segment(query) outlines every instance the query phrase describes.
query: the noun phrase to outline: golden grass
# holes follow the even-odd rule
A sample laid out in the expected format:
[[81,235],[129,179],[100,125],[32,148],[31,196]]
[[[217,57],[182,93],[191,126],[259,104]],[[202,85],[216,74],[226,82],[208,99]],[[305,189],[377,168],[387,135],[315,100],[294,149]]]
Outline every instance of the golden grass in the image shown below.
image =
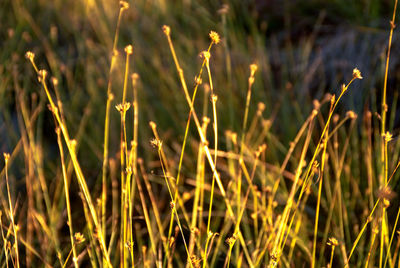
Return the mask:
[[[367,178],[354,178],[351,174],[351,166],[353,139],[351,134],[356,128],[357,116],[352,110],[340,117],[340,102],[355,81],[363,78],[359,70],[355,67],[346,84],[341,85],[339,96],[327,94],[320,101],[314,100],[314,105],[290,144],[282,144],[271,130],[272,124],[279,124],[279,118],[264,118],[265,104],[261,103],[254,109],[252,97],[257,86],[256,82],[263,65],[259,62],[251,64],[246,72],[247,87],[242,118],[238,118],[240,133],[221,128],[221,122],[228,113],[218,100],[222,94],[218,76],[213,70],[213,61],[218,49],[223,49],[226,56],[227,78],[232,84],[231,60],[227,40],[214,31],[209,32],[210,41],[207,49],[200,53],[202,61],[191,89],[174,44],[173,29],[165,24],[162,28],[188,109],[183,139],[168,139],[168,133],[151,121],[149,125],[154,138],[150,142],[156,151],[143,153],[142,148],[149,142],[141,140],[140,116],[142,111],[139,95],[141,87],[139,74],[133,71],[132,58],[139,57],[132,45],[125,46],[125,55],[118,53],[118,40],[123,14],[130,6],[121,0],[116,26],[107,80],[102,156],[98,188],[90,186],[82,168],[84,162],[78,153],[79,140],[70,137],[68,110],[64,110],[57,78],[51,78],[56,100],[48,83],[48,71],[37,67],[34,53],[29,51],[26,55],[36,73],[55,123],[59,156],[59,172],[50,186],[46,180],[40,144],[36,144],[31,126],[34,114],[30,114],[23,98],[23,88],[16,87],[23,128],[23,147],[27,165],[27,178],[38,178],[34,185],[27,182],[29,221],[16,220],[19,201],[12,194],[9,175],[10,154],[4,154],[7,197],[1,199],[8,221],[0,220],[5,265],[15,267],[28,266],[37,259],[46,266],[135,267],[291,267],[304,264],[313,267],[388,267],[397,267],[400,263],[399,255],[400,241],[396,231],[400,214],[399,207],[394,218],[387,213],[394,195],[391,189],[400,161],[391,162],[392,136],[386,125],[387,102],[386,97],[389,59],[397,4],[396,0],[392,19],[387,53],[380,128],[371,125],[372,115],[367,113],[364,129],[367,144],[363,158],[367,166]],[[118,61],[125,56],[121,102],[114,105],[114,80],[118,70]],[[71,197],[71,183],[79,185],[78,195],[82,202],[79,216],[74,209],[79,205]],[[117,155],[109,155],[112,133],[119,133],[119,147]],[[113,104],[120,115],[119,131],[111,128]],[[372,144],[373,131],[381,135],[377,146]],[[36,250],[37,242],[49,246],[49,251]],[[283,155],[279,161],[269,162],[269,157],[275,154]],[[357,222],[352,219],[361,205],[363,211]],[[222,11],[222,17],[225,34],[227,9]],[[62,235],[60,223],[65,226],[68,234]],[[40,236],[35,240],[32,230],[39,230]],[[365,187],[365,199],[359,200]],[[372,155],[380,151],[379,159]]]

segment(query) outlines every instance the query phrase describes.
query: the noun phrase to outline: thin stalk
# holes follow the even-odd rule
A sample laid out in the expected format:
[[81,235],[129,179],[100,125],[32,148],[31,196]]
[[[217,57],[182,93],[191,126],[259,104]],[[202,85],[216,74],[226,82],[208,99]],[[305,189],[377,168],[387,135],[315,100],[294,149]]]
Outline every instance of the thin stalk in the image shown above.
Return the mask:
[[[347,90],[351,83],[356,79],[362,79],[361,74],[357,69],[353,69],[353,77],[347,85],[343,85],[342,88],[341,93],[336,101],[333,97],[331,100],[334,104],[329,114],[328,119],[323,130],[319,141],[315,150],[312,158],[309,163],[306,173],[305,178],[308,178],[313,166],[315,160],[320,151],[321,144],[329,125],[334,111],[337,105],[344,94]],[[284,229],[286,229],[286,221],[281,221],[280,225],[279,223],[278,239],[275,240],[273,249],[272,251],[275,256],[277,256],[277,259],[271,259],[270,266],[274,266],[274,263],[279,263],[279,258],[281,254],[281,251],[278,251],[279,246],[285,233]],[[298,169],[292,189],[289,196],[288,203],[284,210],[282,220],[288,220],[288,214],[290,213],[291,207],[296,190],[296,186],[300,178],[301,169]],[[300,168],[302,163],[301,161],[299,166]]]
[[[311,140],[311,136],[314,125],[314,119],[317,113],[312,113],[312,120],[310,120],[305,142],[301,154],[300,159],[295,176],[295,180],[287,203],[285,207],[282,219],[280,223],[279,222],[279,227],[277,235],[277,240],[275,238],[273,254],[278,258],[271,258],[270,265],[271,266],[275,265],[279,263],[279,259],[285,243],[283,243],[286,232],[286,238],[290,231],[292,221],[293,222],[296,211],[295,209],[291,222],[289,226],[286,225],[289,219],[291,210],[294,205],[294,194],[296,190],[297,192],[296,186],[300,181],[301,172],[302,170],[303,164],[305,160],[305,156]],[[306,184],[306,180],[303,180],[302,187],[300,195],[298,199],[298,203],[300,203],[304,188]],[[309,174],[307,174],[306,179],[307,179]]]
[[0,212],[0,226],[1,232],[3,243],[3,249],[5,253],[6,265],[7,268],[9,268],[8,259],[8,250],[7,246],[8,242],[6,237],[4,236],[3,225],[1,218],[2,214],[2,212]]
[[[173,197],[171,189],[168,182],[167,175],[165,171],[162,159],[161,153],[162,143],[160,140],[156,140],[156,144],[158,149],[158,153],[162,169],[164,177],[167,187],[170,197],[171,201],[170,205],[172,210],[172,213],[175,213],[177,224],[181,233],[184,244],[188,259],[191,260],[190,254],[188,249],[186,241],[184,236],[179,217],[175,208],[175,203],[173,203]],[[193,265],[191,261],[190,263],[192,268],[193,268]]]
[[257,199],[257,195],[252,182],[253,182],[254,177],[257,166],[259,161],[259,157],[262,152],[266,149],[266,146],[261,146],[258,151],[257,150],[251,174],[250,176],[249,173],[243,161],[240,162],[240,166],[247,181],[249,185],[245,195],[239,216],[236,223],[235,222],[234,234],[236,234],[239,230],[241,221],[243,217],[247,202],[249,197],[250,191],[252,192],[254,200],[255,199]]
[[[33,130],[33,125],[29,115],[28,108],[24,100],[23,95],[23,91],[20,86],[18,82],[18,75],[15,68],[13,72],[13,77],[15,89],[16,90],[22,117],[25,125],[26,130],[27,140],[29,145],[26,150],[30,154],[32,155],[33,163],[37,170],[37,176],[39,180],[40,187],[42,191],[43,195],[44,202],[49,219],[49,226],[51,231],[50,240],[54,243],[56,254],[61,265],[63,262],[58,237],[55,228],[54,214],[52,213],[52,209],[51,202],[47,185],[45,180],[43,168],[43,160],[42,156],[37,149],[39,146],[35,140]],[[50,251],[47,252],[51,255]]]
[[366,221],[358,235],[354,243],[353,244],[352,248],[349,254],[347,261],[347,263],[345,263],[345,267],[349,267],[349,263],[353,253],[366,228],[369,222],[370,223],[372,220],[372,215],[374,212],[381,199],[379,197],[375,204]]
[[316,213],[314,227],[313,245],[312,258],[312,268],[316,267],[315,266],[316,246],[318,229],[320,205],[321,201],[322,185],[324,170],[326,159],[326,148],[327,146],[329,127],[325,135],[325,137],[321,161],[321,166],[319,182],[318,189],[317,202],[316,209]]
[[103,254],[107,265],[112,267],[110,261],[109,256],[106,249],[104,237],[101,231],[101,227],[91,197],[87,184],[79,164],[73,143],[69,137],[68,131],[66,125],[62,121],[59,114],[58,109],[55,104],[51,96],[46,82],[46,78],[47,72],[44,70],[38,70],[34,61],[34,54],[30,52],[27,52],[27,57],[30,61],[37,72],[39,80],[43,87],[49,102],[51,110],[59,126],[62,133],[68,149],[74,168],[79,185],[89,208],[90,214],[98,234],[97,236]]
[[[293,142],[290,143],[290,146],[285,158],[279,170],[279,174],[283,174],[284,171],[292,155],[296,145],[297,145],[301,137],[302,137],[310,122],[314,117],[313,113],[312,113],[303,124],[299,131],[298,132]],[[268,213],[272,213],[272,204],[279,186],[282,176],[279,176],[279,177],[275,182],[273,186],[272,193],[269,197],[268,200],[268,204],[267,211]],[[273,224],[272,223],[269,219],[269,224]]]
[[18,238],[18,231],[19,227],[15,224],[14,219],[14,213],[11,196],[10,191],[8,173],[8,163],[10,156],[8,153],[4,153],[5,165],[6,187],[7,189],[8,200],[9,210],[11,223],[14,235],[14,246],[16,259],[15,262],[17,268],[21,267],[20,266],[19,259]]
[[[182,209],[183,216],[187,224],[188,223],[189,225],[189,218],[183,202],[182,198],[179,193],[179,192],[176,191],[176,184],[174,181],[170,171],[168,160],[164,151],[163,147],[161,147],[160,152],[162,164],[165,170],[166,175],[167,177],[170,181],[169,182],[171,185],[172,189],[174,189],[176,194],[177,194],[177,202],[180,206],[181,211]],[[160,140],[156,125],[152,120],[149,124],[152,129],[155,139],[155,141]]]
[[[248,79],[248,86],[246,99],[246,103],[244,117],[242,126],[241,141],[240,140],[239,165],[243,162],[243,152],[245,141],[245,136],[248,118],[248,115],[251,97],[252,90],[251,90],[255,80],[254,77],[255,73],[257,69],[258,68],[256,64],[251,64],[250,67],[250,76]],[[237,213],[236,217],[239,218],[240,213],[241,209],[241,191],[242,185],[241,187],[242,181],[241,183],[242,177],[242,169],[239,169],[239,173],[237,176],[236,195],[236,199]],[[236,249],[236,261],[238,261],[239,255],[239,247],[237,244]]]
[[[126,113],[130,106],[130,103],[126,103],[126,96],[128,80],[129,68],[129,62],[130,56],[133,52],[133,49],[131,45],[125,46],[126,58],[125,71],[124,75],[123,92],[122,103],[116,107],[121,113],[121,178],[121,213],[122,217],[121,228],[122,233],[120,246],[122,251],[122,262],[124,267],[128,267],[128,247],[128,243],[129,235],[131,238],[131,227],[128,232],[128,226],[131,226],[128,223],[128,207],[130,206],[130,202],[127,201],[130,200],[130,179],[132,172],[132,167],[131,169],[127,148],[126,123]],[[132,250],[130,255],[132,264],[134,267],[134,262]],[[126,174],[127,168],[129,166],[129,174]]]
[[[74,265],[78,268],[79,267],[78,263],[77,252],[76,254],[74,235],[72,221],[71,210],[69,192],[69,188],[67,174],[65,165],[64,160],[64,153],[62,145],[60,129],[58,127],[56,130],[58,146],[59,146],[63,177],[64,185],[65,198],[67,210],[68,224],[70,234],[71,248],[73,256],[73,261]],[[66,265],[67,261],[65,261]]]
[[399,252],[400,246],[400,241],[399,236],[400,232],[398,231],[396,231],[397,235],[397,242],[394,252],[393,258],[393,262],[396,263],[397,257]]
[[157,254],[156,251],[156,244],[153,231],[152,228],[151,219],[150,221],[149,213],[147,207],[145,198],[141,184],[138,177],[136,179],[136,184],[138,188],[139,194],[141,200],[143,212],[145,219],[146,226],[150,239],[151,248],[154,259],[156,259]]
[[[369,222],[370,223],[372,220],[372,216],[376,208],[381,200],[381,197],[379,197],[375,203],[375,204],[368,217],[367,218],[366,222],[358,235],[353,245],[346,263],[344,267],[348,267],[348,263],[355,249],[365,230]],[[384,187],[387,187],[394,175],[400,165],[400,161],[399,160],[398,164],[395,169],[391,176]]]
[[[138,158],[137,154],[138,140],[138,134],[139,112],[139,104],[137,92],[137,81],[139,76],[136,72],[131,75],[133,94],[133,139],[131,151],[131,156],[130,164],[133,174],[132,182],[131,184],[131,188],[129,192],[129,224],[130,222],[129,230],[132,230],[133,208],[134,193],[136,184],[136,180],[138,180],[137,162]],[[130,236],[131,250],[131,258],[133,262],[133,237],[132,232]]]
[[[217,114],[216,107],[217,97],[214,93],[214,91],[211,74],[209,62],[210,57],[210,53],[202,53],[205,55],[203,55],[206,60],[206,67],[209,79],[210,88],[211,90],[211,97],[213,114],[214,138],[214,164],[216,168],[218,153],[217,155],[218,145],[218,127]],[[209,237],[210,229],[211,215],[213,202],[215,182],[215,177],[213,174],[212,180],[212,184],[211,188],[209,208],[207,226],[207,232],[206,230],[207,237]],[[207,263],[207,256],[204,256],[203,261],[203,268],[205,268],[205,267]],[[204,252],[207,253],[207,249],[209,241],[209,239],[207,239]]]
[[[383,262],[384,247],[385,239],[387,238],[388,232],[388,228],[386,220],[386,209],[385,202],[383,202],[382,207],[382,215],[381,228],[380,245],[379,266],[379,268],[382,268]],[[387,153],[388,142],[391,138],[391,134],[387,133],[384,136],[384,143],[383,147],[384,151],[384,156],[383,154],[384,159],[383,164],[384,162],[384,175],[383,182],[385,186],[387,184],[388,176],[388,151]],[[386,256],[390,255],[390,252],[388,251]]]
[[[98,251],[95,242],[94,234],[93,230],[94,230],[92,221],[88,220],[87,223],[87,227],[89,238],[89,244],[87,250],[88,256],[90,260],[92,268],[97,268],[98,266],[99,260]],[[84,213],[86,219],[90,219],[90,212],[88,206],[84,201],[85,198],[81,191],[79,195],[82,200]]]
[[370,248],[368,252],[367,259],[365,264],[365,268],[368,268],[370,258],[371,254],[374,244],[376,236],[378,233],[379,232],[377,228],[375,228],[372,233],[372,236]]
[[[381,134],[383,138],[386,132],[386,116],[388,108],[386,101],[387,90],[387,86],[389,63],[392,42],[392,38],[395,26],[395,20],[397,5],[397,0],[395,2],[392,19],[390,22],[391,27],[389,36],[388,47],[386,58],[385,74],[384,79],[384,84],[383,89],[381,113],[382,113],[381,118],[382,118],[381,123]],[[384,205],[382,209],[381,236],[379,266],[381,268],[383,259],[383,251],[385,235],[387,236],[388,232],[387,231],[388,227],[386,221],[386,210]],[[387,178],[387,139],[382,139],[381,146],[381,160],[384,171],[384,179],[383,184],[381,181],[381,185],[386,184]]]
[[[191,234],[189,244],[189,251],[192,256],[194,248],[196,242],[200,251],[201,247],[197,238],[197,237],[201,237],[201,231],[202,227],[201,226],[202,210],[202,205],[204,193],[204,172],[205,170],[204,165],[205,161],[205,157],[202,144],[200,144],[197,158],[196,179],[196,186],[194,199],[193,203],[191,225],[190,224]],[[203,119],[203,123],[202,127],[205,134],[209,123],[209,119],[204,116]],[[200,219],[198,228],[196,229],[198,217]],[[205,251],[203,256],[206,254]]]
[[156,201],[146,172],[143,163],[143,159],[139,158],[138,162],[143,179],[144,180],[147,191],[149,194],[150,199],[153,209],[154,214],[158,228],[159,235],[162,242],[165,250],[166,250],[168,246],[164,234],[164,230],[160,215],[160,213],[158,209],[158,206]]
[[229,248],[227,256],[226,265],[227,268],[229,268],[230,264],[231,255],[234,244],[235,244],[236,238],[228,238],[227,243],[229,244]]
[[[394,236],[396,232],[397,225],[400,214],[400,207],[399,207],[395,222],[395,224],[394,224],[392,233],[389,244],[387,251],[388,251],[388,254],[386,254],[385,262],[384,264],[384,268],[386,267],[387,262],[389,258],[390,249],[393,241]],[[396,260],[394,259],[393,259],[394,261]]]
[[332,245],[331,253],[330,260],[328,267],[328,268],[332,268],[332,265],[334,253],[335,245]]
[[[104,141],[103,143],[104,147],[103,154],[102,177],[102,189],[101,202],[102,206],[101,211],[101,228],[102,236],[106,238],[106,213],[107,191],[107,173],[109,158],[108,160],[109,148],[109,137],[110,119],[110,115],[111,103],[113,99],[112,88],[112,73],[114,69],[118,53],[117,52],[117,47],[120,25],[123,12],[128,8],[127,2],[123,2],[126,3],[120,6],[115,33],[114,38],[112,50],[111,62],[110,66],[109,73],[107,88],[107,96],[106,111],[104,131]],[[103,266],[105,266],[105,260],[103,260]]]
[[121,115],[121,135],[120,146],[121,176],[121,215],[122,219],[121,222],[120,239],[121,261],[126,268],[127,266],[127,262],[128,248],[126,247],[127,243],[128,235],[127,225],[128,217],[127,212],[128,214],[128,204],[127,200],[128,196],[126,169],[126,162],[127,162],[126,158],[128,158],[127,150],[126,125],[126,113],[130,106],[129,102],[123,104],[117,105],[117,109],[118,109]]
[[[216,179],[217,184],[220,190],[221,194],[224,199],[228,212],[232,220],[235,221],[235,218],[233,210],[227,197],[226,192],[223,186],[219,175],[216,170],[206,138],[201,129],[201,126],[198,118],[192,103],[188,92],[186,83],[184,78],[183,71],[180,67],[176,55],[172,42],[170,35],[170,29],[168,26],[164,26],[163,28],[169,44],[171,52],[173,56],[174,60],[184,92],[185,97],[188,104],[192,113],[193,118],[196,125],[197,130],[202,143],[206,145],[203,146],[206,156],[212,171]],[[241,244],[244,249],[244,252],[247,260],[251,266],[253,265],[251,258],[247,250],[246,242],[244,241],[243,237],[239,231],[238,236]]]
[[[180,156],[176,180],[176,184],[177,186],[175,190],[174,198],[174,202],[176,205],[176,201],[178,196],[178,188],[180,181],[180,176],[183,160],[184,152],[186,147],[186,143],[188,138],[188,134],[191,120],[192,112],[193,111],[190,111],[188,117],[182,146],[182,150]],[[201,83],[201,78],[204,66],[205,65],[207,60],[205,56],[201,66],[201,67],[197,76],[196,77],[195,82],[195,86],[193,94],[191,100],[192,105],[194,104],[195,98],[197,93],[198,87]],[[168,240],[170,239],[172,232],[173,223],[174,219],[174,214],[171,214],[170,225],[169,224],[168,236]],[[205,54],[207,53],[209,54],[214,42],[212,41],[209,46]],[[166,254],[166,258],[167,256],[169,254]]]
[[[388,47],[386,58],[385,74],[384,78],[384,82],[382,98],[382,112],[381,119],[382,117],[381,124],[381,134],[384,134],[386,131],[386,116],[388,108],[386,101],[387,89],[388,72],[390,55],[391,51],[392,39],[395,26],[395,22],[396,12],[398,0],[395,0],[394,10],[393,11],[392,20],[390,21],[390,25],[391,27],[389,36]],[[381,152],[382,158],[381,157],[383,163],[383,153],[384,155],[383,148],[383,142],[381,148],[382,148]]]

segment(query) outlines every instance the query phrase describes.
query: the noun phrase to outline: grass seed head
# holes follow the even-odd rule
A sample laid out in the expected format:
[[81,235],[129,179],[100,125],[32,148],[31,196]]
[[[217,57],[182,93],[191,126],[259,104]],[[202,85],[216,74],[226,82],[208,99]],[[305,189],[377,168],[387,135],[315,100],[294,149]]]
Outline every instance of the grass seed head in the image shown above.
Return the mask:
[[75,233],[74,237],[77,244],[83,243],[85,240],[84,236],[79,232]]
[[27,51],[25,55],[25,56],[28,60],[33,61],[35,56],[35,54],[33,52],[29,51]]
[[359,80],[363,79],[363,78],[360,71],[356,68],[354,68],[353,71],[353,79],[361,79]]
[[209,124],[210,122],[210,118],[205,116],[202,118],[203,123],[205,124]]
[[229,5],[225,4],[222,5],[222,6],[218,11],[219,14],[224,15],[228,13],[229,11]]
[[348,118],[352,119],[356,119],[357,118],[357,114],[353,111],[352,112],[351,110],[347,112],[346,115]]
[[236,237],[234,234],[232,237],[228,237],[226,240],[226,242],[229,246],[233,246],[236,241]]
[[153,148],[158,148],[156,149],[161,150],[162,145],[162,141],[154,138],[154,139],[151,140],[150,143]]
[[318,110],[320,108],[321,104],[317,99],[314,99],[313,101],[313,105],[314,109]]
[[201,258],[200,258],[195,255],[193,255],[189,258],[191,258],[191,262],[194,267],[197,268],[202,266],[200,266],[201,260]]
[[125,10],[129,8],[129,3],[125,1],[120,1],[119,4],[120,4],[120,8],[121,10]]
[[195,82],[195,84],[198,85],[202,84],[202,80],[200,76],[195,76],[195,80],[194,78]]
[[327,245],[335,247],[339,245],[338,240],[336,238],[332,237],[328,239]]
[[311,115],[313,119],[318,113],[318,110],[317,109],[313,109],[312,111],[312,115]]
[[339,114],[334,114],[332,118],[332,122],[335,124],[337,124],[340,119],[340,118]]
[[129,109],[130,108],[130,104],[131,103],[128,102],[124,103],[122,105],[122,103],[115,106],[116,109],[122,114],[122,113],[126,113]]
[[138,73],[132,73],[131,77],[133,86],[135,87],[137,85],[137,81],[138,81],[140,77]]
[[54,107],[49,104],[47,106],[48,110],[52,112],[54,115],[58,113],[58,108],[54,106]]
[[214,31],[211,31],[209,34],[209,36],[214,44],[218,44],[220,41],[220,37],[218,33]]
[[212,102],[215,103],[217,102],[218,98],[218,96],[214,94],[213,94],[211,98],[212,98]]
[[210,52],[206,51],[202,51],[200,54],[200,57],[203,58],[204,58],[208,63],[211,56]]
[[125,51],[127,55],[129,55],[133,54],[133,46],[131,45],[129,45],[125,47]]
[[250,65],[250,69],[251,73],[250,76],[253,77],[254,77],[255,73],[256,72],[258,68],[257,64],[254,63]]
[[195,234],[197,237],[200,233],[200,231],[197,227],[193,227],[192,229],[191,227],[191,233]]
[[394,136],[389,132],[387,132],[383,134],[383,139],[384,137],[385,142],[388,142],[392,140],[392,136]]
[[388,186],[381,188],[377,191],[377,196],[378,198],[392,200],[396,195],[396,193],[392,191],[392,189]]
[[52,77],[51,80],[52,84],[55,86],[59,85],[58,84],[58,79],[56,77]]
[[164,25],[163,24],[162,29],[165,35],[169,36],[170,35],[170,31],[171,31],[170,27],[166,25]]
[[264,152],[267,148],[267,144],[263,143],[265,144],[263,144],[260,146],[259,147],[260,152]]
[[390,205],[390,201],[388,199],[384,198],[383,200],[383,204],[385,208],[388,208]]
[[212,237],[213,236],[213,232],[211,231],[209,231],[208,234],[208,239]]
[[257,105],[257,107],[258,111],[263,112],[264,111],[266,107],[265,103],[261,102],[260,101]]
[[44,82],[46,78],[47,74],[47,71],[43,69],[41,70],[39,70],[38,75],[38,81],[40,82]]
[[342,84],[341,87],[341,91],[344,92],[347,90],[347,86],[344,84]]
[[155,130],[157,126],[155,122],[154,121],[150,121],[149,124],[153,131],[154,130]]
[[130,251],[132,249],[133,245],[134,244],[129,241],[128,240],[125,244],[125,247]]
[[175,238],[173,237],[172,236],[169,240],[169,247],[171,248],[175,241]]
[[257,71],[258,67],[256,64],[251,64],[250,67],[250,77],[248,78],[248,82],[250,86],[254,83],[255,79],[254,78],[255,72]]

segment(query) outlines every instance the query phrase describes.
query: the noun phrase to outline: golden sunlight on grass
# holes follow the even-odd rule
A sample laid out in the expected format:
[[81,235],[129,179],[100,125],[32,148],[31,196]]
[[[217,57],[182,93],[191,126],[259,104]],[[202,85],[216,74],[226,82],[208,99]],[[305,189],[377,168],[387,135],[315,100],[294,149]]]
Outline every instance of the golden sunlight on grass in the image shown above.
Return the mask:
[[[298,56],[303,61],[314,47],[314,35],[305,41],[305,50],[295,49],[287,39],[283,48],[271,43],[288,54],[273,54],[264,46],[266,26],[243,16],[243,29],[236,31],[232,26],[240,18],[231,15],[238,10],[227,5],[210,13],[203,7],[191,1],[177,1],[175,6],[165,1],[97,1],[87,0],[67,9],[65,14],[80,14],[84,19],[76,15],[70,25],[59,29],[54,24],[49,38],[39,26],[41,19],[31,16],[26,5],[16,0],[12,10],[32,28],[29,45],[13,45],[18,52],[10,52],[10,59],[0,70],[5,78],[0,84],[4,117],[0,116],[0,134],[4,133],[2,181],[0,220],[2,247],[0,258],[1,267],[319,267],[400,267],[400,243],[398,227],[400,208],[398,204],[400,139],[395,128],[397,95],[388,90],[389,63],[397,4],[395,0],[382,76],[382,92],[368,97],[362,110],[348,106],[348,102],[371,78],[372,72],[355,63],[340,75],[335,76],[335,89],[313,96],[305,94],[308,86],[325,87],[321,80],[316,80],[318,65],[300,64],[286,70],[279,62],[294,63]],[[197,24],[185,15],[174,20],[182,11],[200,13]],[[60,25],[68,25],[69,17],[57,12]],[[14,33],[8,32],[10,38],[24,27],[19,25]],[[63,43],[74,39],[73,47]],[[54,9],[62,2],[55,0]]]

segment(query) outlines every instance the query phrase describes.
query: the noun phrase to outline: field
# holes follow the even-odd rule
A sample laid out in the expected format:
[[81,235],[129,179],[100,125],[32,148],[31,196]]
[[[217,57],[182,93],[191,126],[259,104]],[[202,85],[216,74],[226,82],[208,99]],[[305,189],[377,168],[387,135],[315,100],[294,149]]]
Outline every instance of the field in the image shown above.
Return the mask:
[[349,267],[400,267],[399,197],[400,129],[398,82],[400,78],[399,41],[396,25],[397,1],[359,0],[266,1],[152,0],[119,1],[103,0],[16,0],[0,2],[0,151],[3,157],[0,161],[0,224],[1,240],[0,267]]

